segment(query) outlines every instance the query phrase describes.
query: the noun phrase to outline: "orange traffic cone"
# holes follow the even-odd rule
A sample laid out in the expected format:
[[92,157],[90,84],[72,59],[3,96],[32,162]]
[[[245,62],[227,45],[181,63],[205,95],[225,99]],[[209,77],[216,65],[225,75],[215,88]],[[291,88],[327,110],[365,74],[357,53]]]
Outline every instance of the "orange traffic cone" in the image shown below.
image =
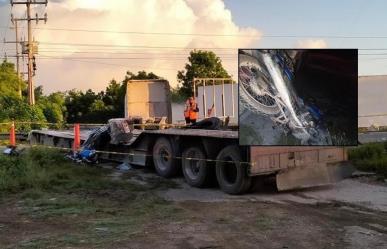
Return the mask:
[[15,129],[15,125],[14,122],[12,122],[10,130],[10,139],[9,137],[10,142],[10,146],[11,146],[15,147],[16,145]]
[[79,150],[80,146],[80,125],[78,124],[74,124],[74,136],[73,151],[75,151]]

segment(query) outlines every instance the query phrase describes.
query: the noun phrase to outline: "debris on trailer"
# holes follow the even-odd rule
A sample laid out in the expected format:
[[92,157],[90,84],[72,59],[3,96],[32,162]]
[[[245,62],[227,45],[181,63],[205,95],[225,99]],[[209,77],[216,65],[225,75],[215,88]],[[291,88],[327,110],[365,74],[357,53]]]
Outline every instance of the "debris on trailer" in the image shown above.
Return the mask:
[[110,130],[110,134],[111,140],[110,138],[110,143],[115,145],[123,143],[128,143],[132,137],[133,123],[133,119],[117,118],[115,119],[111,119],[108,121],[108,125]]
[[222,122],[219,118],[215,117],[210,117],[212,118],[207,118],[195,123],[188,126],[187,127],[187,128],[194,129],[198,129],[215,130],[219,130],[223,126]]

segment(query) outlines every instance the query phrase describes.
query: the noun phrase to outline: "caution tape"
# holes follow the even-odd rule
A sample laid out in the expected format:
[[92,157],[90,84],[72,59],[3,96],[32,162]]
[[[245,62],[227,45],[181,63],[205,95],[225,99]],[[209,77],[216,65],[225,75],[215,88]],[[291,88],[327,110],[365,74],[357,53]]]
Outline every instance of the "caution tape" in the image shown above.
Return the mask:
[[[217,163],[215,162],[226,163],[236,163],[235,161],[223,160],[204,158],[187,157],[177,156],[162,156],[163,158],[174,159],[182,160],[197,161],[201,161],[212,162]],[[134,156],[153,157],[153,155],[145,154],[140,154],[125,152],[108,151],[102,150],[92,150],[98,153],[105,153],[113,155],[119,155]],[[58,147],[46,145],[29,145],[32,147],[42,147],[54,149],[57,149],[65,151],[73,151],[73,149],[69,148],[62,147]],[[255,164],[251,162],[246,162],[240,161],[239,164],[244,164],[253,166]]]
[[[104,126],[109,124],[93,123],[58,123],[42,122],[22,121],[16,121],[14,122],[15,126],[19,124],[39,125],[59,125],[64,127],[69,126],[75,126],[73,125],[78,124],[81,126]],[[166,127],[170,128],[177,127],[181,128],[186,126],[186,124],[172,124],[164,123],[166,124],[154,123],[144,123],[140,124],[128,124],[129,126],[136,127]],[[0,125],[10,125],[13,123],[11,122],[2,122],[4,123],[0,123]]]

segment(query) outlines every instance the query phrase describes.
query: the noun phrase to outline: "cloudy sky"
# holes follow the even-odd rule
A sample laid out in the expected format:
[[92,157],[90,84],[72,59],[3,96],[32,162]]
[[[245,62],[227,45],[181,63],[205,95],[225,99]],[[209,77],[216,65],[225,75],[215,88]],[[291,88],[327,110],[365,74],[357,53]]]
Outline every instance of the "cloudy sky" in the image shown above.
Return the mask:
[[[220,56],[226,69],[235,77],[237,66],[237,47],[244,47],[344,47],[373,49],[387,48],[382,30],[387,30],[387,18],[384,12],[387,6],[383,1],[350,0],[340,1],[301,1],[225,0],[117,0],[113,1],[99,0],[51,0],[47,7],[39,6],[32,11],[41,14],[48,12],[48,24],[39,23],[34,30],[34,36],[40,43],[37,59],[38,71],[35,79],[36,85],[43,85],[46,92],[76,88],[100,90],[104,89],[111,78],[122,80],[127,70],[134,72],[141,70],[151,71],[169,80],[172,85],[177,85],[176,73],[183,68],[190,50],[194,48],[211,49]],[[387,54],[383,57],[382,50],[360,50],[360,54],[376,53],[378,55],[360,55],[359,73],[363,75],[376,74],[387,74],[386,60]],[[14,31],[9,29],[12,25],[9,20],[11,12],[17,17],[23,17],[25,13],[25,6],[13,6],[12,11],[8,0],[0,0],[0,36],[10,40],[14,40]],[[6,53],[11,56],[14,52],[14,44],[0,44],[0,58]],[[20,37],[26,36],[25,24],[21,24]]]

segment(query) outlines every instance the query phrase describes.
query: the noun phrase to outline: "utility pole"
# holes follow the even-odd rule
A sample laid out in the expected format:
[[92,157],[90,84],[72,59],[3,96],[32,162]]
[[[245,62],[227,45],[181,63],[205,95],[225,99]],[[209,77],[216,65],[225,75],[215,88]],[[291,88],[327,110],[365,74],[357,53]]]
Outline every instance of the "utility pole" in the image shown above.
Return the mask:
[[13,19],[13,15],[12,14],[11,19],[12,23],[14,24],[15,32],[15,38],[16,44],[15,42],[16,48],[16,67],[17,75],[20,80],[19,81],[18,90],[19,96],[21,99],[22,95],[22,91],[21,88],[20,81],[22,78],[20,74],[20,61],[19,44],[20,46],[19,42],[18,27],[18,21]]
[[[31,20],[35,20],[37,24],[40,20],[47,21],[47,14],[45,14],[44,18],[39,18],[37,13],[36,17],[32,18],[31,15],[31,5],[39,5],[43,4],[47,6],[48,1],[47,0],[43,1],[32,0],[18,1],[10,0],[11,5],[17,4],[21,4],[26,5],[27,9],[27,18],[21,18],[13,19],[17,22],[18,21],[27,21],[28,27],[28,40],[27,44],[28,64],[28,102],[30,105],[34,105],[35,103],[34,89],[33,82],[33,78],[32,80],[33,74],[34,54],[37,53],[37,48],[36,43],[33,42],[32,37],[32,25]],[[24,50],[23,53],[25,53]]]

